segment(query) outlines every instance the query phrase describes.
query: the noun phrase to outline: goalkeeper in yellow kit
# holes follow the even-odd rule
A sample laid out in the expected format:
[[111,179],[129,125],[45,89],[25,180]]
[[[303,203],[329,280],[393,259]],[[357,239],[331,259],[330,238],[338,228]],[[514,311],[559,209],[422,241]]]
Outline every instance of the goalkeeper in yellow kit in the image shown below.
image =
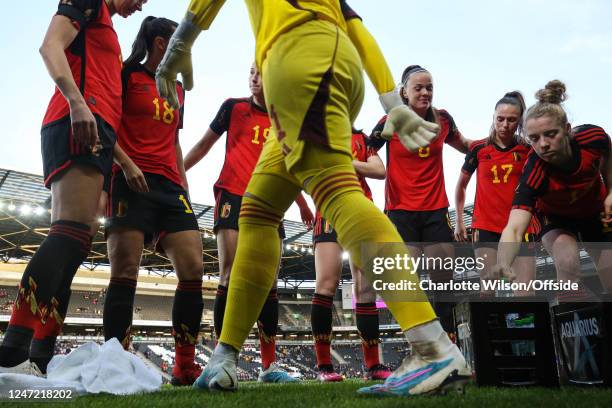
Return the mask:
[[[364,93],[363,72],[364,68],[379,94],[381,103],[389,116],[382,135],[390,138],[395,131],[406,148],[413,151],[428,144],[436,136],[437,125],[422,120],[404,104],[395,90],[392,76],[379,47],[363,25],[359,16],[342,0],[245,0],[256,39],[256,63],[262,75],[267,108],[271,119],[273,135],[265,145],[243,199],[240,215],[238,247],[232,271],[222,334],[210,361],[193,387],[214,390],[234,390],[237,386],[236,368],[238,353],[253,326],[272,286],[281,254],[277,228],[285,212],[302,189],[309,193],[325,219],[329,220],[337,232],[339,242],[358,266],[369,261],[362,258],[362,244],[401,243],[401,238],[387,217],[363,194],[352,163],[351,142],[351,125],[360,110]],[[371,394],[414,395],[461,387],[466,380],[464,358],[442,329],[426,297],[422,293],[420,302],[386,302],[411,344],[413,352],[383,384],[362,388],[359,392]],[[225,1],[192,0],[186,15],[173,36],[156,75],[159,92],[173,105],[177,105],[175,81],[178,73],[182,74],[184,88],[192,89],[191,47],[201,30],[207,30]],[[403,256],[407,251],[402,243],[382,248],[376,256]],[[389,276],[417,280],[417,275],[393,270]]]

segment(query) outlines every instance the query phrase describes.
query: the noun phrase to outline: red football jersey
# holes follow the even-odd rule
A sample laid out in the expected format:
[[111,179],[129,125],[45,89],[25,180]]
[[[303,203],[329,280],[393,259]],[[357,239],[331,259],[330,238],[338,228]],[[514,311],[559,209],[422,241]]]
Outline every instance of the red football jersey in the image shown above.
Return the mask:
[[[368,161],[368,158],[377,154],[375,150],[367,145],[367,139],[365,135],[361,132],[354,132],[352,135],[352,154],[354,159],[359,161],[366,162]],[[366,178],[358,175],[359,180],[364,193],[368,199],[372,200],[373,199],[371,190],[367,183]]]
[[535,207],[545,215],[552,215],[563,216],[576,219],[589,218],[598,215],[603,209],[603,203],[607,194],[600,170],[600,166],[610,154],[610,138],[601,127],[590,125],[583,125],[573,129],[574,136],[571,142],[573,165],[567,169],[560,169],[542,160],[533,151],[529,156],[521,177],[513,202],[513,207],[533,211]]
[[[387,173],[385,189],[385,210],[429,211],[448,207],[449,204],[445,189],[442,151],[444,143],[450,143],[462,137],[453,119],[449,113],[443,110],[434,109],[440,128],[439,134],[428,147],[419,149],[416,153],[412,153],[403,146],[395,134],[387,144]],[[371,146],[378,150],[387,142],[378,136],[383,129],[386,121],[386,115],[379,122],[373,131],[370,141]],[[427,120],[434,121],[434,117],[428,117]]]
[[[71,0],[70,2],[60,1],[57,14],[69,17],[80,32],[65,52],[73,77],[82,94],[91,112],[98,115],[104,120],[117,132],[121,117],[121,74],[122,60],[121,51],[116,32],[114,30],[108,7],[105,0]],[[66,99],[56,87],[47,109],[43,122],[43,126],[69,115],[70,110]]]
[[[124,93],[123,98],[123,113],[118,134],[118,143],[127,154],[143,172],[154,173],[164,176],[178,185],[182,185],[183,181],[177,166],[176,142],[178,135],[178,129],[182,128],[182,118],[184,99],[184,92],[180,83],[176,84],[180,107],[178,111],[172,108],[165,99],[161,98],[156,88],[154,73],[150,72],[141,64],[124,68],[122,75]],[[119,166],[114,166],[114,172],[119,170]]]
[[[352,135],[352,154],[354,159],[363,162],[367,162],[368,158],[377,154],[375,150],[367,145],[367,137],[361,132],[354,131]],[[359,180],[363,191],[367,198],[371,200],[373,199],[371,190],[367,183],[366,178],[358,175]],[[316,213],[315,230],[312,234],[317,235],[321,234],[321,231],[316,230],[317,227],[322,228],[320,221],[322,217],[319,211],[317,209]],[[330,232],[326,226],[324,232]]]
[[473,143],[466,155],[462,171],[470,175],[477,171],[476,195],[471,228],[476,229],[481,229],[494,232],[501,233],[506,225],[511,208],[515,190],[530,150],[529,146],[518,143],[502,148],[498,146],[493,142],[489,142],[487,138]]
[[221,135],[227,131],[225,159],[220,175],[214,186],[215,196],[219,188],[239,196],[243,195],[260,155],[264,144],[269,136],[271,125],[267,112],[253,102],[252,98],[230,98],[223,103],[209,127],[217,134]]

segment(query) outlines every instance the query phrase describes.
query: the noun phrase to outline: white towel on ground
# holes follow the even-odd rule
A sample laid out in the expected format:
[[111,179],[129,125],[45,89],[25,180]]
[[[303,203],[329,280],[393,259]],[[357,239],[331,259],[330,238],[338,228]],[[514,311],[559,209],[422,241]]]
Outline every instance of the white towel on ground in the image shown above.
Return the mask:
[[118,395],[124,395],[156,391],[160,389],[162,382],[161,374],[148,367],[135,355],[125,351],[117,339],[113,338],[102,345],[92,342],[82,345],[67,355],[57,355],[49,362],[46,379],[22,374],[0,374],[0,393],[5,394],[10,389],[25,389],[35,387],[54,388],[58,387],[67,388],[73,388],[77,394],[98,393],[108,393]]

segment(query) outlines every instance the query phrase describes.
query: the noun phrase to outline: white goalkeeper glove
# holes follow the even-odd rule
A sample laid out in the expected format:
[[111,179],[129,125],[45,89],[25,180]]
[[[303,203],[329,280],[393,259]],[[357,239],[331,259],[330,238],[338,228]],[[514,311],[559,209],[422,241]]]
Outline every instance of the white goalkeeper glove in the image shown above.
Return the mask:
[[409,151],[414,152],[423,147],[427,147],[436,136],[439,129],[438,125],[434,123],[426,121],[420,117],[406,105],[401,105],[392,109],[389,113],[383,130],[380,135],[385,139],[390,140],[394,133],[397,135],[400,141]]
[[414,152],[423,147],[427,147],[437,135],[439,128],[437,124],[424,120],[406,105],[402,101],[396,89],[380,96],[380,100],[388,114],[386,122],[380,136],[386,140],[390,140],[395,132],[404,147],[410,151]]
[[191,57],[191,48],[195,40],[201,31],[199,27],[187,19],[183,19],[175,31],[169,42],[166,52],[156,71],[156,81],[157,89],[161,97],[166,99],[170,105],[176,109],[179,105],[176,89],[176,84],[177,74],[180,73],[182,77],[184,89],[188,91],[193,88],[193,71]]

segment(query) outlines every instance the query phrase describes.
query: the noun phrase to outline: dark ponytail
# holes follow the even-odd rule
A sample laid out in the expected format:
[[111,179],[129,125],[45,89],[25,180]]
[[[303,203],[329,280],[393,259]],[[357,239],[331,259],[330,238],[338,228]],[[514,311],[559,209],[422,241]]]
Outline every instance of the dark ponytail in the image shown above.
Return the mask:
[[151,16],[147,16],[143,21],[137,34],[136,38],[133,43],[131,53],[124,62],[125,66],[137,64],[143,61],[153,44],[154,39],[159,36],[166,39],[170,38],[178,24],[171,20],[164,18]]
[[[517,140],[520,140],[520,134],[522,133],[523,123],[523,116],[526,110],[526,106],[523,95],[520,91],[512,91],[507,93],[500,99],[499,99],[495,105],[495,110],[501,105],[505,104],[510,105],[516,107],[519,111],[519,122],[517,128]],[[495,134],[495,126],[494,122],[491,126],[489,137],[489,141],[490,143],[494,142]]]

